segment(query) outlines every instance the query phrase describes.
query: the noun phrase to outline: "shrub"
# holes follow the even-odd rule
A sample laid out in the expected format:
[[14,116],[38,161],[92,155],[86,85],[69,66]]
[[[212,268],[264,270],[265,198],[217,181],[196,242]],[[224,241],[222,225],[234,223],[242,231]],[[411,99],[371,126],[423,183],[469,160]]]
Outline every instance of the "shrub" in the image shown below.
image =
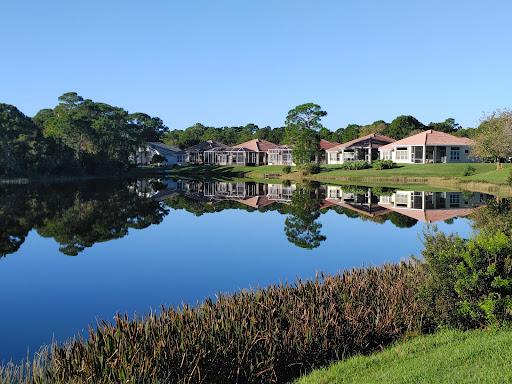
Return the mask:
[[291,173],[291,166],[287,166],[289,165],[285,166],[282,168],[282,172],[285,174],[287,174]]
[[[259,383],[286,382],[311,369],[350,355],[377,350],[409,332],[417,332],[424,308],[417,299],[417,287],[424,281],[423,270],[416,262],[373,268],[352,270],[336,276],[318,278],[314,281],[298,282],[294,286],[276,285],[259,291],[246,291],[233,295],[220,295],[216,301],[208,300],[194,309],[186,306],[178,310],[163,310],[160,315],[151,314],[142,320],[130,320],[123,316],[117,316],[114,325],[101,323],[96,330],[91,330],[87,340],[73,342],[65,346],[55,347],[43,368],[38,368],[35,383],[43,373],[49,382],[137,383],[148,382],[191,383]],[[0,370],[0,382],[8,372]]]
[[321,169],[320,165],[319,165],[315,163],[307,163],[302,166],[302,171],[303,175],[316,174],[320,173]]
[[397,166],[396,165],[392,160],[378,160],[372,163],[372,167],[377,170],[390,169],[391,169]]
[[448,236],[441,233],[433,232],[425,235],[425,248],[423,252],[428,273],[423,295],[431,317],[438,324],[468,329],[491,325],[499,325],[512,319],[512,244],[504,233],[480,234],[470,240],[466,240],[454,235]]
[[370,167],[370,165],[368,162],[361,160],[356,160],[354,161],[347,161],[340,165],[340,168],[346,170],[357,170],[366,169]]
[[474,166],[467,164],[469,165],[466,165],[463,171],[463,176],[470,176],[475,174],[476,172],[476,168]]
[[159,164],[163,163],[167,161],[165,157],[159,154],[155,154],[152,158],[151,160],[151,164]]

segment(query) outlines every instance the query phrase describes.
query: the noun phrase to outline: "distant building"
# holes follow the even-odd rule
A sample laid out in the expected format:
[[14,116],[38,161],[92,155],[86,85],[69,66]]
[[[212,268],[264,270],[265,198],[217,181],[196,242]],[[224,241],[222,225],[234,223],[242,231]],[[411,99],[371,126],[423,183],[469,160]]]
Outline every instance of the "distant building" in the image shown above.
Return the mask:
[[270,164],[292,164],[291,149],[285,146],[281,146],[262,139],[255,139],[230,147],[219,147],[213,148],[204,152],[204,163],[218,165],[237,165],[254,166]]
[[145,145],[140,147],[137,152],[132,158],[137,165],[147,165],[152,163],[155,155],[159,155],[165,159],[164,163],[167,165],[183,164],[185,160],[185,153],[178,148],[169,146],[165,144],[158,142],[149,142]]
[[330,148],[326,150],[327,156],[327,164],[342,164],[347,161],[353,161],[360,160],[370,162],[379,159],[379,148],[395,141],[394,139],[377,133],[373,133]]
[[204,164],[204,152],[211,150],[215,148],[229,148],[228,146],[218,142],[212,140],[208,140],[182,150],[186,154],[185,162],[189,164]]
[[428,130],[378,148],[380,155],[380,159],[387,160],[391,160],[396,163],[417,163],[421,164],[432,163],[460,163],[476,161],[470,157],[471,147],[475,142],[467,138],[454,136],[443,132],[432,130]]

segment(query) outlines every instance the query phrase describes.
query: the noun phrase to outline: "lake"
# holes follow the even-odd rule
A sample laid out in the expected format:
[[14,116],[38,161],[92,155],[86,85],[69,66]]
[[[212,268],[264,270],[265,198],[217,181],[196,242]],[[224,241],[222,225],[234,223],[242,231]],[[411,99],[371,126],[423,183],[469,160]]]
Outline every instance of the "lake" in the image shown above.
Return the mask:
[[331,186],[312,183],[305,185],[286,183],[264,184],[251,182],[145,179],[141,180],[100,180],[76,183],[0,185],[0,305],[2,312],[0,335],[0,361],[17,360],[53,341],[62,342],[75,335],[83,334],[100,319],[111,321],[117,312],[140,316],[165,306],[196,303],[219,292],[235,292],[241,289],[263,287],[276,283],[314,278],[320,272],[332,273],[356,267],[394,263],[420,253],[422,247],[421,236],[429,223],[435,223],[441,231],[469,236],[472,231],[471,220],[466,217],[492,197],[486,194],[461,192],[430,192],[349,186]]

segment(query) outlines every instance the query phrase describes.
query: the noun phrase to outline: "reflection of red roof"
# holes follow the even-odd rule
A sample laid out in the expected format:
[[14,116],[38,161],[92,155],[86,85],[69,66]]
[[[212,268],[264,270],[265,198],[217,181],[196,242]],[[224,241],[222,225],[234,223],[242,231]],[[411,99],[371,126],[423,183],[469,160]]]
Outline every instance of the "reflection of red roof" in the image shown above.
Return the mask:
[[378,203],[383,207],[396,212],[415,219],[422,222],[431,223],[448,220],[457,217],[462,217],[467,216],[473,212],[474,212],[476,208],[458,208],[436,209],[429,209],[425,210],[406,208],[401,208],[393,207],[389,204],[385,203]]
[[358,143],[369,139],[373,139],[384,142],[391,143],[395,141],[394,139],[384,135],[377,133],[373,133],[350,141],[336,146],[331,148],[333,150],[339,150],[343,149],[348,148]]
[[458,137],[447,133],[433,130],[427,130],[419,133],[394,142],[385,146],[380,147],[381,150],[389,150],[397,146],[407,146],[414,145],[412,146],[433,145],[473,145],[474,141],[470,139],[462,137]]
[[260,139],[254,139],[249,141],[233,146],[233,148],[246,148],[253,151],[260,152],[265,152],[269,150],[270,149],[275,149],[280,148],[280,146],[266,140]]
[[239,202],[246,205],[257,209],[258,208],[262,207],[267,206],[274,203],[274,202],[269,200],[266,196],[255,196],[253,197],[241,200],[236,200]]
[[323,150],[327,150],[333,147],[340,145],[340,143],[327,141],[328,140],[321,139],[320,142],[320,148]]

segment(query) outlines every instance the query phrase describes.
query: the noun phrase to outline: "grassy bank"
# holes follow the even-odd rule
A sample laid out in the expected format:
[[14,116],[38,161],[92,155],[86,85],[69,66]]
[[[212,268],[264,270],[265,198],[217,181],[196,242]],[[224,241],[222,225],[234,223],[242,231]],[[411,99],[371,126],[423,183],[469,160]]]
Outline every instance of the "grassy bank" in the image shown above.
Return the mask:
[[411,332],[419,332],[424,309],[417,299],[417,289],[424,277],[423,270],[417,263],[404,263],[377,268],[359,269],[315,281],[299,282],[292,286],[274,286],[258,291],[246,291],[233,295],[219,297],[217,301],[208,301],[194,308],[171,309],[136,321],[119,316],[114,325],[104,323],[91,332],[87,341],[76,341],[64,346],[54,347],[51,353],[36,359],[28,365],[0,368],[0,382],[6,384],[22,382],[53,383],[146,383],[161,382],[184,383],[260,383],[285,382],[295,379],[303,373],[345,357],[360,353],[369,353],[393,342]]
[[328,368],[316,371],[298,380],[296,384],[318,384],[341,383],[363,384],[374,383],[390,384],[443,383],[503,383],[512,381],[512,349],[509,344],[512,339],[512,330],[508,329],[501,330],[473,331],[468,332],[456,331],[442,331],[432,335],[422,336],[403,342],[381,352],[368,356],[357,356],[335,364]]

